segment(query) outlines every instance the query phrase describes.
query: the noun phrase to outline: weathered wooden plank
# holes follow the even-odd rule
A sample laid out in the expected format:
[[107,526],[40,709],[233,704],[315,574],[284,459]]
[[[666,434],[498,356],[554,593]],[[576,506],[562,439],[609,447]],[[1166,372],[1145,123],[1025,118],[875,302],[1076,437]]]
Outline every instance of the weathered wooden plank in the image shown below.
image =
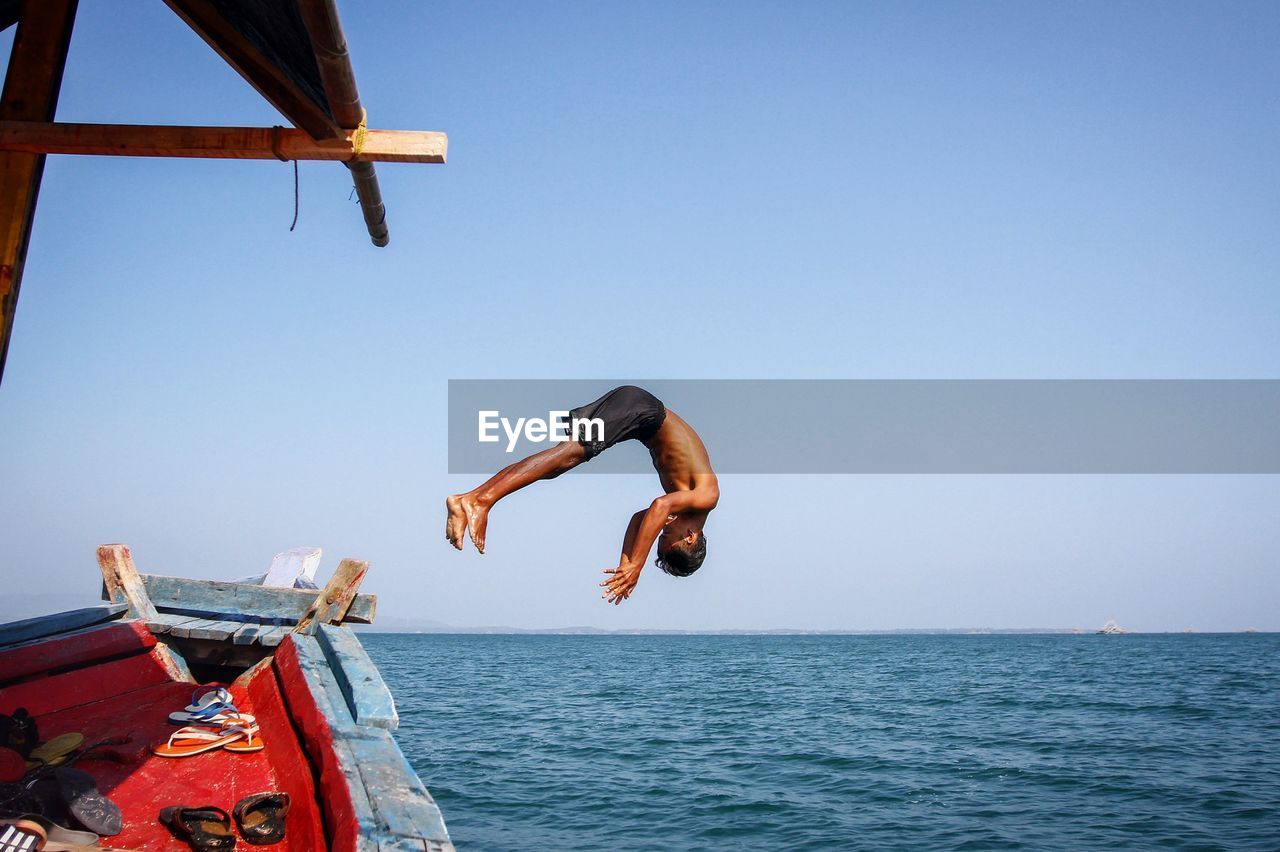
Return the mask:
[[[25,3],[9,55],[9,65],[0,99],[0,120],[51,121],[54,117],[78,0],[45,0]],[[45,159],[43,154],[9,152],[0,154],[0,379],[3,375]]]
[[252,623],[247,624],[243,624],[236,632],[233,637],[233,644],[238,645],[246,645],[257,644],[259,635],[267,630],[271,629],[271,625],[267,625]]
[[169,623],[168,635],[179,639],[186,638],[190,638],[192,629],[196,629],[208,622],[208,619],[194,617],[176,619]]
[[361,583],[369,571],[369,563],[356,559],[342,559],[329,581],[312,602],[294,630],[299,633],[315,633],[320,624],[339,624],[348,618]]
[[292,719],[317,770],[320,796],[327,806],[327,824],[331,838],[331,847],[337,849],[367,849],[372,846],[367,839],[375,836],[377,828],[372,807],[354,766],[354,760],[343,744],[346,736],[354,734],[357,730],[317,641],[314,637],[294,633],[274,652],[273,661]]
[[153,620],[158,614],[148,595],[147,591],[134,564],[129,548],[122,544],[101,545],[97,550],[97,556],[102,572],[108,600],[117,603],[128,603],[132,615],[145,621]]
[[127,604],[107,604],[100,606],[89,607],[0,624],[0,646],[9,645],[79,629],[119,618],[128,610]]
[[398,717],[393,698],[379,671],[355,635],[347,628],[339,626],[321,625],[317,638],[356,723],[363,726],[371,726],[393,731],[398,727]]
[[[341,819],[335,831],[335,846],[350,848],[421,849],[413,843],[421,843],[428,849],[449,852],[453,849],[440,811],[387,730],[357,725],[323,649],[316,638],[295,633],[276,653],[274,661],[293,714],[313,758],[321,764],[321,792],[329,802],[341,802]],[[356,843],[339,842],[354,832],[359,837]]]
[[18,121],[0,121],[0,150],[42,154],[190,158],[362,162],[445,163],[447,154],[447,136],[439,132],[358,129],[344,131],[343,138],[318,142],[305,131],[289,128],[219,127],[95,124]]
[[326,623],[340,623],[348,617],[360,585],[369,567],[367,562],[347,558],[342,560],[322,591],[315,597],[295,629],[296,632],[314,634],[319,625]]
[[183,637],[187,635],[184,631],[175,633],[175,630],[180,630],[190,624],[204,620],[200,617],[162,613],[158,613],[155,617],[146,621],[146,626],[154,633],[158,635],[168,634]]
[[158,641],[154,651],[157,659],[170,675],[175,682],[182,682],[195,683],[195,679],[184,656],[166,642]]
[[54,636],[42,636],[0,650],[0,683],[12,681],[61,669],[70,669],[108,658],[143,652],[156,645],[156,640],[140,622],[128,621],[123,623],[100,625],[92,628]]
[[282,659],[293,657],[299,674],[306,682],[308,691],[305,697],[328,729],[335,736],[354,736],[358,734],[358,728],[341,692],[327,659],[316,638],[293,633],[290,640],[282,644],[276,655],[277,664]]
[[[292,712],[283,697],[272,659],[266,658],[236,678],[230,687],[234,699],[242,706],[251,707],[264,734],[264,758],[275,770],[276,782],[274,788],[289,795],[294,803],[288,818],[288,840],[275,849],[306,850],[335,850],[339,849],[326,841],[322,810],[326,817],[330,805],[317,795],[318,788],[301,740],[296,735]],[[238,772],[240,764],[226,762],[225,766]],[[241,851],[258,847],[236,844]],[[238,792],[229,798],[238,798],[244,792]]]
[[173,677],[169,669],[152,648],[150,652],[132,655],[86,667],[21,682],[7,686],[0,692],[0,713],[10,714],[18,707],[25,707],[36,717],[72,706],[79,706],[159,684],[173,682]]
[[365,728],[365,735],[346,740],[353,754],[369,800],[373,806],[380,831],[391,835],[443,842],[448,841],[448,834],[438,807],[388,732]]
[[222,641],[232,638],[237,631],[242,627],[241,623],[207,619],[203,619],[186,627],[186,634],[189,638]]
[[257,642],[263,646],[272,647],[278,646],[291,632],[290,628],[286,626],[273,626],[266,629],[257,635]]
[[[146,591],[157,608],[172,613],[181,613],[223,620],[251,620],[261,622],[276,620],[281,624],[296,624],[308,611],[316,599],[317,593],[311,590],[266,587],[257,585],[142,574],[141,579]],[[376,610],[376,595],[356,595],[344,620],[356,623],[372,623]]]

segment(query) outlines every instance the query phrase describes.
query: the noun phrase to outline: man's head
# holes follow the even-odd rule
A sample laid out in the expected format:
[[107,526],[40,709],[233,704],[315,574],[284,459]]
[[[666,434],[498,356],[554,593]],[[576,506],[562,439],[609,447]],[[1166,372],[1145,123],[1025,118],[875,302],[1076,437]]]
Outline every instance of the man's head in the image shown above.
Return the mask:
[[665,527],[658,541],[656,565],[671,576],[686,577],[698,570],[706,557],[706,542],[705,535],[701,529],[695,529],[692,525],[678,518]]

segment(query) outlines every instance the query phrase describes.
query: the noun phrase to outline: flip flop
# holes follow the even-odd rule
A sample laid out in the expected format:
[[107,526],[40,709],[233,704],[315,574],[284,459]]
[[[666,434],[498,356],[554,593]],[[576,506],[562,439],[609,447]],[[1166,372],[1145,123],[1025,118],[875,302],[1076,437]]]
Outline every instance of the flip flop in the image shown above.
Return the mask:
[[184,711],[175,711],[169,714],[168,720],[171,724],[180,725],[218,726],[233,716],[240,715],[238,709],[233,705],[213,705],[208,711],[197,713],[191,713]]
[[69,756],[84,744],[84,736],[80,733],[66,733],[55,737],[35,747],[28,756],[27,765],[28,769],[34,769],[44,766],[56,766],[66,761]]
[[176,724],[219,724],[231,716],[239,713],[233,702],[229,691],[221,687],[202,687],[193,693],[191,704],[181,710],[169,714],[169,722]]
[[226,688],[218,686],[204,685],[197,688],[193,693],[191,703],[183,709],[189,712],[195,712],[214,702],[233,703],[231,694]]
[[98,790],[94,779],[88,772],[75,768],[64,767],[56,770],[55,774],[59,785],[59,792],[69,811],[82,826],[99,835],[110,836],[121,833],[123,824],[121,811],[118,806]]
[[35,822],[28,820],[9,820],[0,823],[0,852],[36,852],[45,848],[46,838],[43,829]]
[[159,816],[160,821],[166,825],[175,836],[187,842],[191,848],[200,852],[215,852],[215,850],[234,850],[236,842],[235,836],[230,832],[231,819],[225,811],[214,806],[193,807],[181,806],[174,806],[161,809]]
[[245,753],[261,751],[264,747],[259,735],[259,728],[253,715],[243,714],[227,719],[216,731],[194,726],[181,728],[169,737],[167,743],[155,745],[152,750],[157,756],[175,758],[188,757],[221,748],[233,752]]
[[238,802],[233,809],[236,824],[246,842],[255,845],[265,845],[277,843],[285,839],[285,819],[290,809],[290,798],[288,793],[280,792],[263,792],[246,797]]
[[98,845],[99,836],[93,832],[73,830],[62,826],[44,816],[36,814],[24,814],[18,819],[38,824],[46,836],[49,849],[68,847],[94,847]]

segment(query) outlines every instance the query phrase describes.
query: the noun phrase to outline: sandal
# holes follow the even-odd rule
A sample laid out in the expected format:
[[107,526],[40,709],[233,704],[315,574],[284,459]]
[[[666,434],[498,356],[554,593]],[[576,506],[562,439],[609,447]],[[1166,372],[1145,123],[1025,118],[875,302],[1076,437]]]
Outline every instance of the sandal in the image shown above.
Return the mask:
[[34,814],[24,814],[18,819],[21,821],[35,823],[44,831],[49,846],[93,847],[98,844],[99,836],[92,832],[75,830],[67,828],[42,815]]
[[28,754],[27,769],[35,769],[44,766],[57,766],[67,761],[68,757],[84,744],[84,736],[80,733],[66,733],[54,737],[48,741],[38,745]]
[[122,815],[119,807],[98,790],[94,779],[89,773],[77,768],[62,767],[56,770],[60,796],[67,806],[69,811],[81,825],[98,835],[109,836],[122,832]]
[[175,836],[187,842],[191,848],[200,852],[213,852],[217,850],[234,850],[236,842],[235,836],[230,832],[231,819],[225,811],[214,806],[195,807],[175,806],[165,808],[160,811],[159,818]]
[[0,852],[37,852],[45,847],[47,838],[41,826],[32,820],[19,819],[0,822]]
[[251,715],[243,714],[230,717],[215,732],[205,728],[194,726],[181,728],[169,737],[167,743],[153,746],[152,750],[157,756],[175,758],[187,757],[222,748],[232,752],[244,753],[261,751],[264,747],[255,718]]
[[234,807],[233,812],[237,826],[245,841],[254,845],[265,845],[277,843],[285,838],[285,819],[290,809],[290,798],[288,793],[278,792],[265,792],[248,796],[238,802]]
[[170,713],[168,719],[172,724],[206,724],[215,725],[220,724],[232,715],[240,715],[227,689],[220,687],[202,687],[193,693],[191,704],[182,710]]

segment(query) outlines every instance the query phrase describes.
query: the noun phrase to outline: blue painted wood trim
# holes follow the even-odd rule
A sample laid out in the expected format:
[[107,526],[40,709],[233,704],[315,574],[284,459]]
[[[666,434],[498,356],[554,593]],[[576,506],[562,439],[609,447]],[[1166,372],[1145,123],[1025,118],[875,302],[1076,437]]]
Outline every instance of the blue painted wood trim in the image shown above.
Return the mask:
[[100,606],[90,607],[0,624],[0,646],[14,644],[83,628],[119,618],[128,610],[127,604],[108,604]]
[[361,836],[359,848],[380,850],[423,849],[432,852],[454,852],[441,811],[387,730],[357,725],[319,640],[312,636],[293,634],[301,669],[311,691],[329,723],[338,764],[351,792]]
[[[191,615],[216,620],[269,622],[283,625],[296,623],[316,599],[316,590],[274,588],[255,585],[141,574],[141,578],[151,602],[162,612]],[[345,621],[360,623],[372,623],[376,610],[376,595],[356,595]]]
[[398,717],[393,698],[380,673],[355,635],[344,626],[320,625],[317,638],[357,725],[377,727],[393,732],[398,726]]

